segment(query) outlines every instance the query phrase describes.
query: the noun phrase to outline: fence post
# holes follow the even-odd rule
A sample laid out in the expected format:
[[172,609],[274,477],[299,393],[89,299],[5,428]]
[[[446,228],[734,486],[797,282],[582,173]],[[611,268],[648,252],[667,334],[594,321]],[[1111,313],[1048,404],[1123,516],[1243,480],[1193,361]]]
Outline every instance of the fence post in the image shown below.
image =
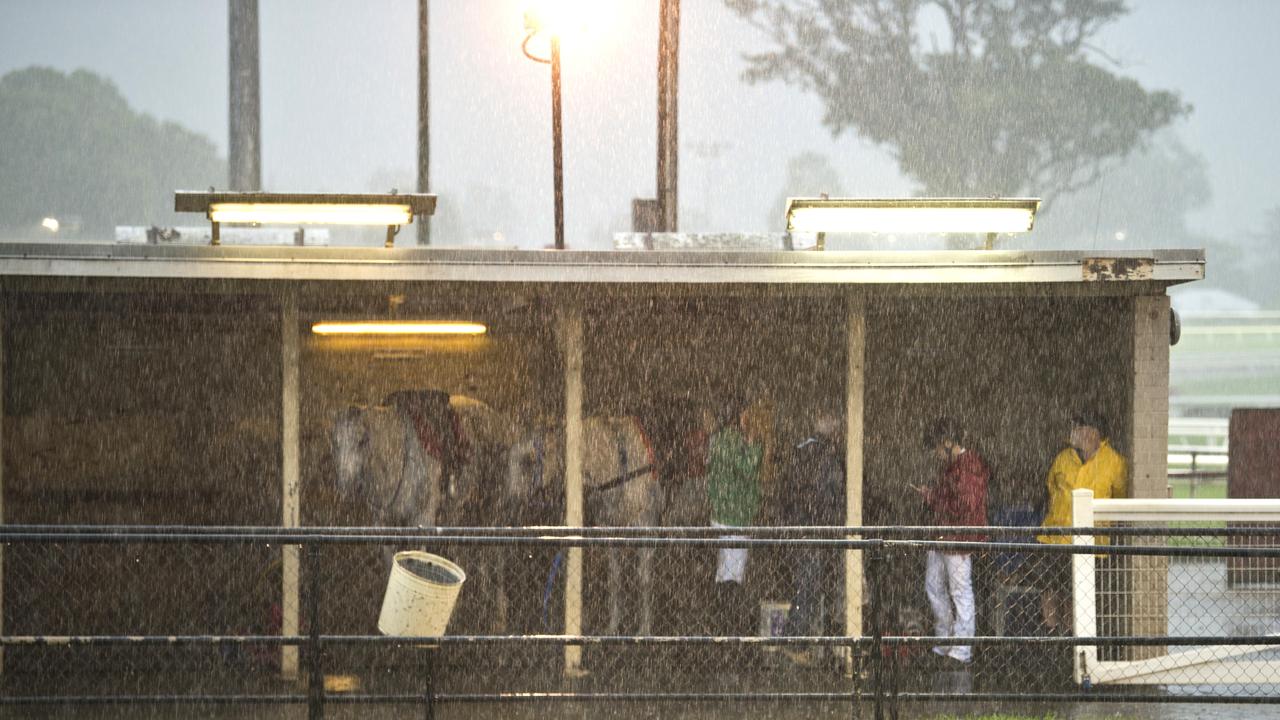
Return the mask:
[[320,544],[312,542],[305,546],[306,572],[308,583],[307,612],[309,628],[308,657],[309,675],[308,700],[308,720],[321,720],[324,716],[324,678],[322,664],[323,651],[320,636],[319,608],[320,604]]
[[868,548],[866,556],[868,574],[872,627],[872,648],[870,654],[872,677],[874,713],[875,720],[884,720],[884,663],[882,643],[883,631],[883,621],[881,580],[883,576],[883,540]]
[[426,682],[424,702],[425,706],[424,711],[424,717],[428,720],[434,720],[435,690],[435,657],[439,649],[438,646],[426,649]]
[[[1072,554],[1073,612],[1073,630],[1076,637],[1097,637],[1096,570],[1096,556],[1092,553]],[[1093,491],[1085,489],[1077,489],[1072,492],[1072,525],[1077,528],[1094,527]],[[1078,685],[1097,663],[1097,645],[1091,646],[1074,646],[1073,651],[1074,680]],[[1095,535],[1073,535],[1072,544],[1078,546],[1095,544]]]

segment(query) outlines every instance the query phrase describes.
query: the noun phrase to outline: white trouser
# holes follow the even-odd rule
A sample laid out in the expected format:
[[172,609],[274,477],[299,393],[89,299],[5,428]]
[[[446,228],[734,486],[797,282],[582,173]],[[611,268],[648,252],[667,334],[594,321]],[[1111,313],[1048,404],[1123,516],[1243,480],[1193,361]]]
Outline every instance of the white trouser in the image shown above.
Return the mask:
[[[744,583],[749,552],[747,548],[721,548],[718,553],[715,582],[732,582],[740,584]],[[725,535],[721,539],[747,539],[742,535]],[[732,527],[712,521],[711,525],[716,528],[725,528]]]
[[[942,637],[972,637],[975,632],[975,607],[971,576],[972,563],[970,554],[949,554],[929,550],[927,557],[925,584],[926,592],[935,620],[935,635]],[[971,646],[935,646],[934,652],[962,662],[969,662],[971,658]]]

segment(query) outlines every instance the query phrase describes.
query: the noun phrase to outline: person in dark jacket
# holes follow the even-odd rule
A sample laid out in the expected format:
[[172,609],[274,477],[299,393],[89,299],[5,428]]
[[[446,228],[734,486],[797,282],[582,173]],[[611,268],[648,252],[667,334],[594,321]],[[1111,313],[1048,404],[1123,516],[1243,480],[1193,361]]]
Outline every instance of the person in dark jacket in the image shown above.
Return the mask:
[[[934,451],[942,464],[938,480],[928,487],[916,487],[930,512],[932,524],[940,526],[987,526],[986,497],[990,471],[984,460],[972,449],[967,447],[965,433],[958,424],[947,418],[939,418],[924,431],[924,446]],[[930,550],[926,559],[925,589],[935,620],[935,634],[940,637],[973,637],[975,630],[976,612],[972,583],[972,555],[967,552]],[[972,647],[966,645],[937,646],[932,650],[949,662],[967,666],[972,657]],[[939,539],[946,541],[985,541],[986,537],[979,533],[943,534]]]
[[[813,433],[792,448],[788,461],[782,507],[783,523],[793,526],[844,525],[844,467],[836,440],[840,426],[840,417],[834,409],[825,407],[815,411]],[[817,636],[825,634],[825,610],[824,581],[832,551],[810,548],[799,548],[792,553],[792,570],[794,591],[784,633],[789,636]],[[808,664],[813,661],[813,653],[789,649],[786,654],[797,663]]]

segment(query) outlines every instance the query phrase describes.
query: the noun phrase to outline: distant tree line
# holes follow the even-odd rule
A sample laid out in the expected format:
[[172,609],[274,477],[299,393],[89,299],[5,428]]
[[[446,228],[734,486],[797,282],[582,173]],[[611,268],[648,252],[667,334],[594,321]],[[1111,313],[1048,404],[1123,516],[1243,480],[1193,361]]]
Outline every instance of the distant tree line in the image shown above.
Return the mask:
[[50,68],[32,67],[0,76],[0,234],[19,237],[38,236],[43,218],[59,219],[60,234],[96,238],[110,237],[115,225],[173,224],[200,220],[176,216],[172,210],[174,189],[198,189],[226,183],[227,169],[212,140],[177,125],[133,110],[112,82],[85,69],[66,73]]

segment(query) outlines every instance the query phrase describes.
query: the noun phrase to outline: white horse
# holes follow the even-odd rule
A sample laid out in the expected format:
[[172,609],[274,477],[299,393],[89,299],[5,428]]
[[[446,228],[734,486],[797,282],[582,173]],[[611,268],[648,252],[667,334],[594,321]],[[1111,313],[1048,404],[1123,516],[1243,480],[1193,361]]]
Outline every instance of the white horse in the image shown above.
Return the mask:
[[[660,522],[664,499],[655,466],[656,459],[638,422],[632,417],[588,417],[583,423],[583,485],[587,524],[598,526],[655,526]],[[555,430],[539,430],[510,448],[505,496],[510,517],[520,517],[518,513],[540,495],[558,493],[564,486],[564,463],[562,439]],[[642,548],[637,551],[641,607],[639,634],[650,634],[652,624],[653,548]],[[617,634],[621,623],[622,583],[622,548],[612,547],[608,550],[609,634]]]
[[[402,391],[389,396],[385,405],[372,407],[350,407],[336,415],[331,437],[336,469],[334,484],[339,495],[349,502],[362,504],[369,510],[375,524],[390,527],[428,527],[461,525],[500,485],[508,448],[518,434],[509,420],[479,400],[435,391]],[[482,551],[466,552],[476,566],[468,569],[473,596],[495,585],[500,614],[505,615],[505,595],[489,571]]]
[[365,504],[372,510],[376,522],[388,526],[428,527],[457,524],[465,519],[464,513],[495,479],[485,477],[502,473],[501,460],[519,432],[507,418],[477,399],[436,391],[403,391],[392,394],[382,406],[352,406],[337,414],[330,438],[336,467],[335,488],[342,497]]

